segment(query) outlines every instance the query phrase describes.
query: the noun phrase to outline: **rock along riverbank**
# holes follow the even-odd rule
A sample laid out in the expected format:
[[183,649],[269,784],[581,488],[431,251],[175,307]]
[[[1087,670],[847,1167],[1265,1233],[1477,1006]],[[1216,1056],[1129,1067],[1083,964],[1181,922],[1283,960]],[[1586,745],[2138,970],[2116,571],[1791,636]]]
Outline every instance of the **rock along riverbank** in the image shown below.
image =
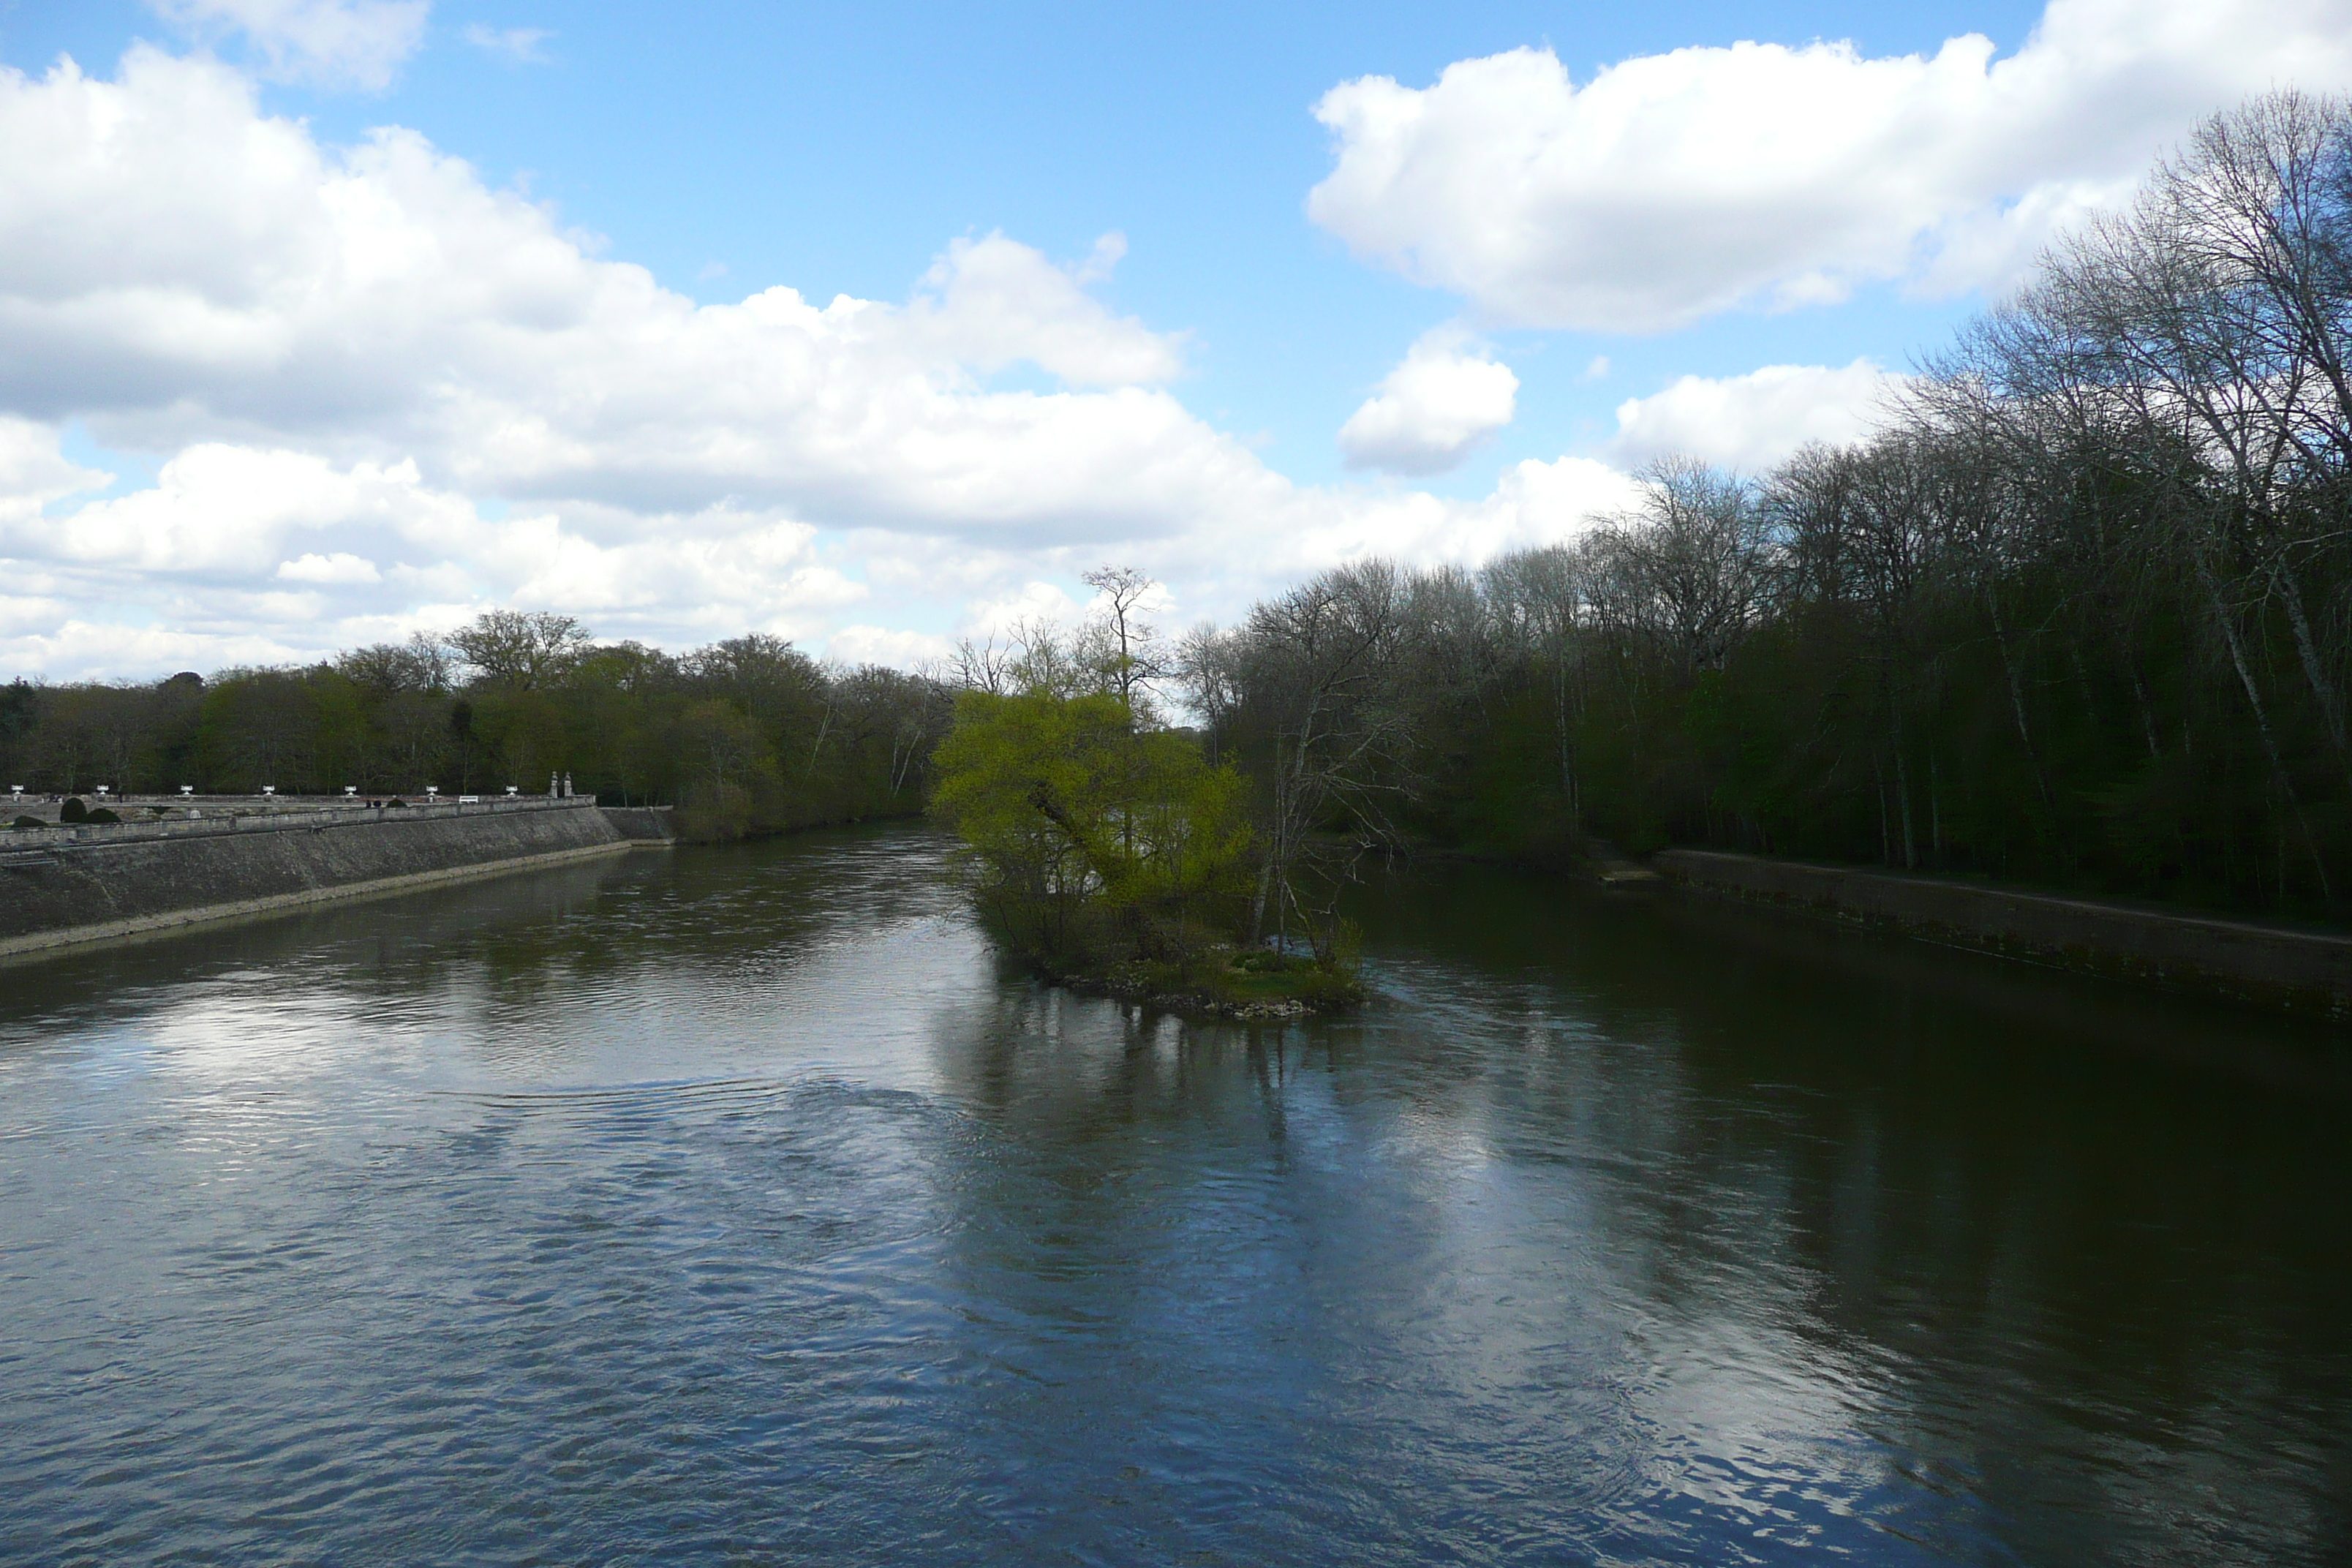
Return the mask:
[[667,809],[599,807],[589,798],[529,798],[388,808],[326,803],[314,809],[273,809],[102,826],[65,826],[0,833],[0,960],[185,925],[266,914],[319,902],[377,895],[669,844],[674,837]]
[[2272,925],[1949,880],[1691,849],[1671,849],[1651,856],[1651,867],[1677,886],[2048,965],[2341,1023],[2352,1022],[2352,934]]

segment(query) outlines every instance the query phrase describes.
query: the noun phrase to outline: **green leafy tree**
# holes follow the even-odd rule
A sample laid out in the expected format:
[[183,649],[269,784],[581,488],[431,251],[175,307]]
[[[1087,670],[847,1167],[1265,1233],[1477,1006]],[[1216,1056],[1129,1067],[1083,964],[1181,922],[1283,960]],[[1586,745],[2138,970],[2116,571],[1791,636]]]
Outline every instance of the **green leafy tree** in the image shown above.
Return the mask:
[[679,805],[692,837],[707,840],[738,839],[754,829],[773,808],[780,785],[775,760],[755,722],[730,703],[708,699],[685,709],[673,730],[673,747],[688,770]]
[[0,689],[0,766],[19,782],[27,763],[31,742],[42,719],[42,689],[21,677]]
[[1126,956],[1180,961],[1234,930],[1246,912],[1255,859],[1244,782],[1230,766],[1211,766],[1193,736],[1138,727],[1127,704],[1109,695],[1065,696],[1034,689],[1008,696],[969,690],[958,700],[954,728],[937,752],[933,810],[955,825],[971,848],[978,889],[993,922],[1021,949],[1066,967],[1084,967]]
[[152,687],[96,683],[0,685],[0,759],[9,781],[58,791],[109,783],[122,790],[169,791],[182,784],[237,793],[274,784],[281,794],[337,793],[344,785],[414,797],[428,784],[492,794],[511,784],[535,795],[550,773],[571,774],[577,791],[628,804],[675,805],[688,837],[728,838],[923,810],[931,783],[930,752],[951,721],[952,698],[938,679],[884,668],[822,666],[775,637],[748,636],[677,656],[631,642],[590,647],[576,622],[497,612],[457,637],[464,656],[429,637],[360,648],[317,666],[180,674]]

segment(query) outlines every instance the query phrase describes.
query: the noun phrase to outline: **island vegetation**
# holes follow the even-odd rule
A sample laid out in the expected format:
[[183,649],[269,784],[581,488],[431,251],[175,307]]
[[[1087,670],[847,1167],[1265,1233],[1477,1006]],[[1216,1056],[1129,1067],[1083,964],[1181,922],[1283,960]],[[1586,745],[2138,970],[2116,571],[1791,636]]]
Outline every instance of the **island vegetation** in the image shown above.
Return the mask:
[[1903,379],[1869,440],[1809,447],[1760,477],[1668,458],[1645,470],[1632,510],[1469,571],[1357,560],[1265,600],[1234,624],[1163,640],[1139,619],[1149,580],[1107,569],[1084,626],[1022,626],[922,673],[821,665],[775,637],[744,637],[677,656],[633,643],[600,645],[568,616],[492,612],[450,637],[360,649],[309,668],[178,675],[160,684],[0,688],[0,765],[37,787],[377,789],[539,784],[552,768],[610,797],[676,803],[693,837],[718,838],[932,807],[968,840],[976,894],[1008,943],[1060,970],[1171,990],[1286,970],[1346,984],[1349,940],[1338,893],[1370,860],[1428,844],[1544,864],[1682,844],[1982,877],[2241,910],[2341,918],[2352,869],[2352,119],[2342,101],[2278,92],[2213,118],[2158,169],[2131,209],[2091,222],[2049,251],[2032,282]]
[[1170,726],[1155,684],[1170,673],[1164,642],[1138,612],[1152,584],[1129,567],[1089,574],[1101,610],[1068,639],[1049,624],[1022,627],[1009,647],[961,645],[954,728],[936,752],[934,808],[969,844],[968,874],[983,919],[1003,944],[1053,975],[1171,1005],[1247,1016],[1343,1005],[1358,996],[1352,931],[1327,896],[1319,909],[1302,894],[1299,858],[1285,856],[1279,826],[1267,835],[1249,784],[1232,762],[1212,763],[1196,733]]

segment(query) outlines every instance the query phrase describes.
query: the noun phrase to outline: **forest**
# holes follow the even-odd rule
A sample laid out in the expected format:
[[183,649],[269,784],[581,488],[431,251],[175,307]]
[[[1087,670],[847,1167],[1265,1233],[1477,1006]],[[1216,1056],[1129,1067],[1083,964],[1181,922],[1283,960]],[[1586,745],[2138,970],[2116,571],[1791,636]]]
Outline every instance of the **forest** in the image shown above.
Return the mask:
[[1339,939],[1328,892],[1367,859],[1432,844],[1538,863],[1572,860],[1598,838],[1636,855],[1672,843],[1983,877],[2250,911],[2341,917],[2352,882],[2352,117],[2341,100],[2276,92],[2212,118],[2155,171],[2130,208],[2092,220],[2047,251],[2032,280],[1899,382],[1871,439],[1804,448],[1771,473],[1745,477],[1673,458],[1644,470],[1638,506],[1471,571],[1356,560],[1258,604],[1234,624],[1164,638],[1135,616],[1147,579],[1130,570],[1096,574],[1097,615],[1075,632],[1032,625],[926,674],[824,666],[773,637],[744,637],[682,655],[594,641],[567,616],[494,611],[449,638],[362,649],[311,668],[177,675],[161,683],[0,689],[0,767],[36,787],[339,789],[538,787],[551,768],[609,797],[671,801],[707,839],[918,809],[932,795],[937,749],[957,724],[1011,723],[1005,701],[1114,700],[1117,712],[1025,713],[1026,734],[1158,733],[1146,772],[1229,812],[1211,775],[1230,765],[1244,783],[1255,872],[1213,878],[1245,927],[1327,945]]
[[1643,474],[1641,504],[1560,544],[1500,557],[1475,572],[1351,563],[1260,605],[1237,626],[1194,633],[1176,662],[1212,747],[1259,780],[1269,844],[1348,857],[1423,838],[1532,859],[1575,855],[1594,836],[1637,853],[1674,843],[1985,877],[2247,910],[2341,916],[2352,880],[2352,760],[2344,700],[2352,663],[2352,129],[2344,102],[2280,92],[2212,118],[2155,172],[2130,209],[2093,221],[2046,252],[2032,281],[1919,367],[1865,443],[1808,449],[1752,479],[1670,459]]
[[184,783],[204,793],[339,794],[348,784],[368,794],[543,791],[551,773],[570,774],[574,789],[616,804],[675,804],[684,835],[705,842],[923,809],[929,753],[950,720],[950,699],[937,681],[884,668],[824,666],[780,638],[749,634],[677,656],[632,642],[599,645],[579,621],[555,613],[496,610],[448,636],[353,649],[314,666],[176,674],[158,683],[38,685],[22,679],[0,689],[0,771],[37,790],[68,794],[107,783],[117,793],[170,793]]

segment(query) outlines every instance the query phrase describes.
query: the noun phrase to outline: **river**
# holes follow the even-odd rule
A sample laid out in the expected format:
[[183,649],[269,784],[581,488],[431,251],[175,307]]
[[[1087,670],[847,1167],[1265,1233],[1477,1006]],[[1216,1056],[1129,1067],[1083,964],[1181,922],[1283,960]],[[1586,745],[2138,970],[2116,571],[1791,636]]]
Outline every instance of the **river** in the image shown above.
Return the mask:
[[0,969],[0,1556],[12,1563],[2314,1563],[2352,1555],[2352,1041],[1979,959],[1485,868],[1421,868],[1365,890],[1370,1006],[1359,1016],[1282,1027],[1192,1025],[1036,985],[999,966],[942,881],[943,839],[898,826],[576,867]]

